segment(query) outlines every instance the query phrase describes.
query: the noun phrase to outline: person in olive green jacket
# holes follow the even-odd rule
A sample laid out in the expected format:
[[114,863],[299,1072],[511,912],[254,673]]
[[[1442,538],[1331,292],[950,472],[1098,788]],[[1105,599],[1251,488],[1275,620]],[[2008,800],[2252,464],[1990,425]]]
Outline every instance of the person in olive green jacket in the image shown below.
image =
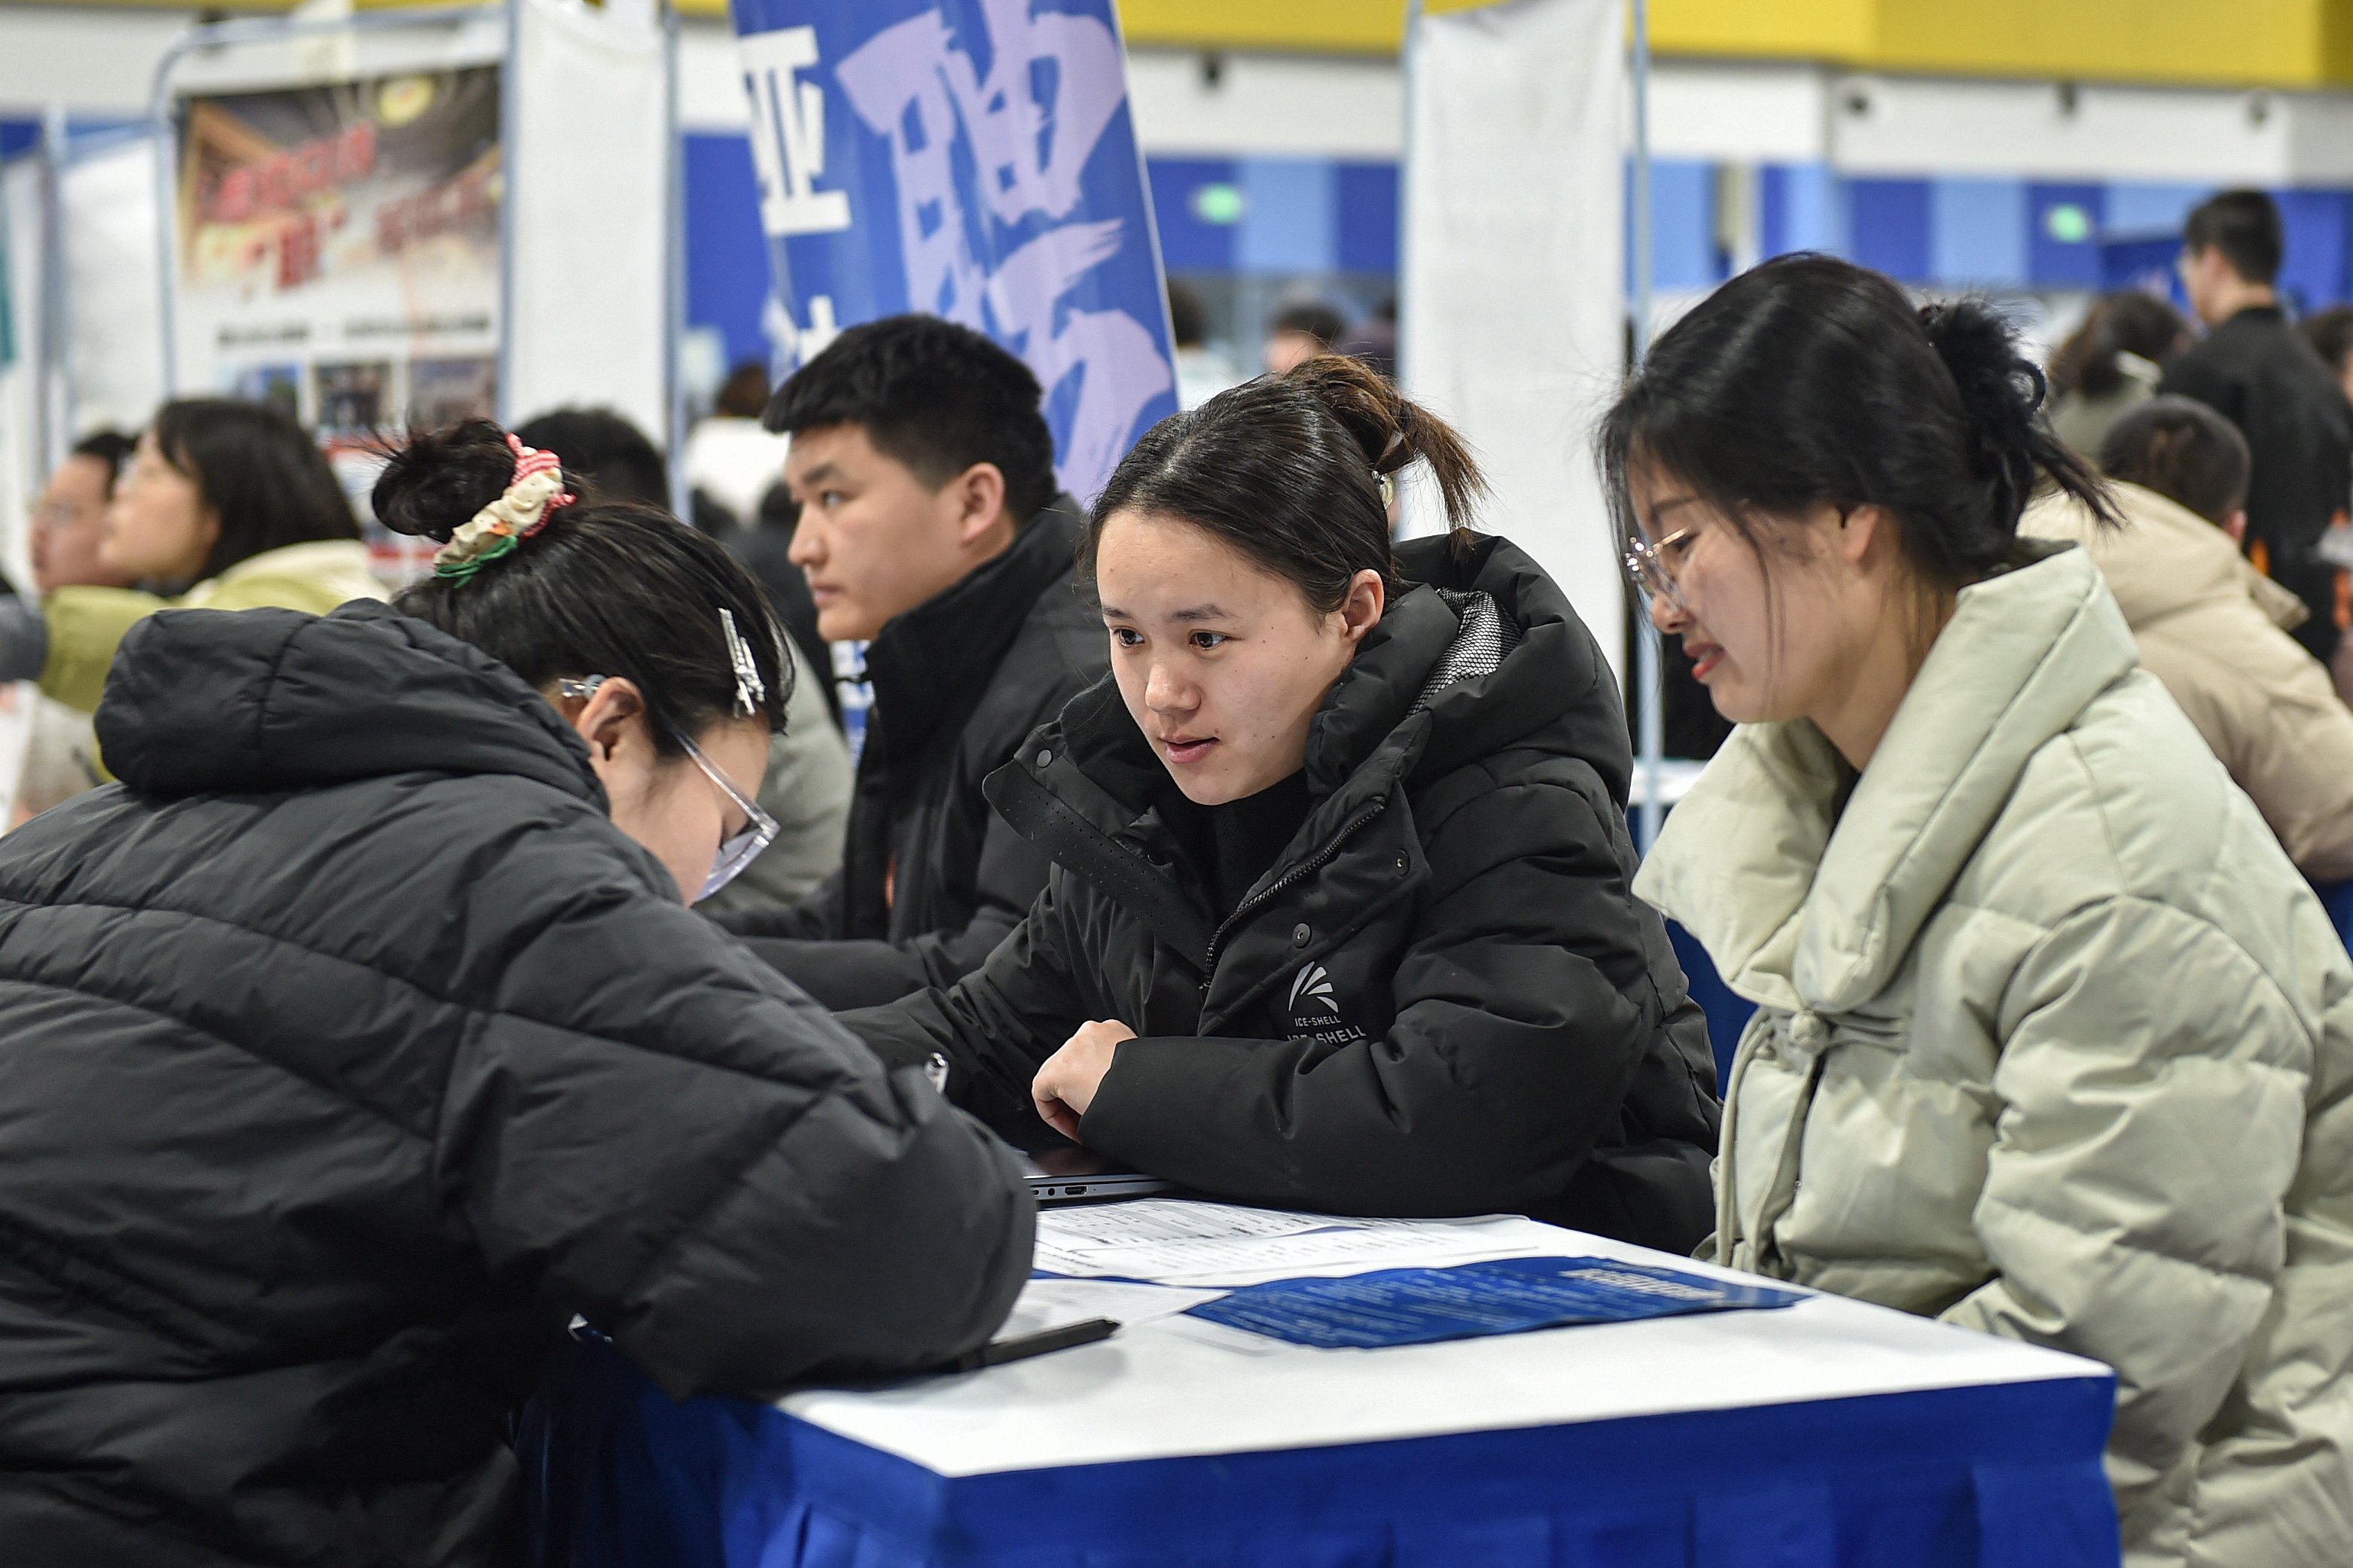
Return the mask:
[[1717,707],[1740,726],[1666,824],[1635,889],[1693,932],[1736,991],[1757,1003],[1729,1078],[1710,1255],[1722,1263],[2098,1359],[2117,1374],[2107,1466],[2131,1567],[2305,1568],[2344,1561],[2353,1510],[2353,964],[2306,881],[2157,679],[2140,668],[2127,624],[2085,550],[2016,537],[2029,493],[2046,479],[2113,521],[2098,481],[2036,418],[2041,380],[1982,304],[1914,308],[1894,283],[1841,261],[1798,257],[1736,278],[1664,336],[1605,426],[1604,449],[1655,624],[1682,638]]
[[216,399],[192,399],[165,404],[141,441],[111,504],[101,561],[120,574],[154,585],[159,591],[82,585],[58,588],[37,605],[14,598],[0,600],[0,679],[37,679],[45,695],[83,712],[95,710],[117,647],[132,625],[158,609],[283,607],[322,615],[352,599],[386,597],[372,574],[348,500],[323,454],[293,419],[262,405]]

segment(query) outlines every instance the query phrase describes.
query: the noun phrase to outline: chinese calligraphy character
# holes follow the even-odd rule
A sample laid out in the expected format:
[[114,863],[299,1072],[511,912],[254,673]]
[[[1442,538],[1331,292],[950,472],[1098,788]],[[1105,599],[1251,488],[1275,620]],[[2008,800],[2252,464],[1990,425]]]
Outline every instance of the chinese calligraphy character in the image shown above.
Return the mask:
[[851,220],[848,194],[839,190],[818,192],[814,184],[825,170],[824,92],[816,83],[797,80],[794,73],[818,65],[819,57],[814,28],[803,26],[749,35],[741,40],[754,121],[751,140],[762,195],[763,226],[772,237],[832,232],[849,229]]
[[[1110,474],[1143,408],[1175,384],[1154,333],[1119,310],[1092,310],[1072,297],[1090,273],[1132,239],[1121,219],[1075,220],[1085,167],[1124,100],[1123,70],[1117,42],[1107,25],[1092,16],[1030,11],[1031,0],[978,0],[988,64],[984,74],[937,10],[926,11],[880,32],[841,61],[836,79],[862,123],[888,141],[896,185],[901,247],[910,306],[963,322],[1007,342],[1039,375],[1051,403],[1075,377],[1073,407],[1060,470],[1066,487],[1089,494]],[[970,170],[981,211],[968,210],[958,155]]]

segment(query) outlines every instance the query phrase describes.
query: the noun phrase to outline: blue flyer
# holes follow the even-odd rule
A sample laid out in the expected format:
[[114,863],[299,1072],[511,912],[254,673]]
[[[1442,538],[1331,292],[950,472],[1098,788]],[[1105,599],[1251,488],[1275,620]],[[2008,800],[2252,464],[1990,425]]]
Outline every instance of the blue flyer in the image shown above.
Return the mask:
[[1704,1312],[1785,1307],[1803,1299],[1805,1292],[1736,1283],[1656,1267],[1588,1256],[1511,1258],[1450,1267],[1389,1269],[1335,1279],[1294,1279],[1251,1286],[1187,1310],[1187,1315],[1286,1342],[1316,1348],[1380,1348],[1510,1333],[1575,1324],[1605,1323]]

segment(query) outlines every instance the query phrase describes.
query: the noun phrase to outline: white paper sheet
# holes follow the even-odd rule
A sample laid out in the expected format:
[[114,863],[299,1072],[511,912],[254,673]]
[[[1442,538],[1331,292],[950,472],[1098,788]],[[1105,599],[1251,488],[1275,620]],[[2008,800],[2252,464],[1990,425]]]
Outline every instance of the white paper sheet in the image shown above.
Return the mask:
[[1459,1220],[1367,1220],[1167,1199],[1145,1199],[1134,1202],[1045,1211],[1039,1217],[1035,1267],[1054,1275],[1143,1280],[1169,1285],[1235,1285],[1303,1274],[1342,1274],[1395,1264],[1442,1263],[1525,1254],[1531,1247],[1516,1218]]
[[1125,1328],[1172,1317],[1195,1305],[1218,1299],[1226,1293],[1217,1289],[1186,1289],[1088,1279],[1033,1279],[1028,1283],[997,1337],[1003,1340],[1038,1333],[1064,1325],[1101,1318],[1115,1321]]

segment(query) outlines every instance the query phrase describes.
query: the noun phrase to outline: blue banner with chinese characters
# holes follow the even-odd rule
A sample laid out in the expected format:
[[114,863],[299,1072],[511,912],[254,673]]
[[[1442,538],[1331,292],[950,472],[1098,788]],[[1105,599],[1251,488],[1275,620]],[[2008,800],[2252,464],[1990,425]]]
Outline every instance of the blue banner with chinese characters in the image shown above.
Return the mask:
[[1124,53],[1110,0],[732,0],[752,111],[751,137],[782,315],[777,331],[786,371],[807,362],[844,326],[903,311],[929,311],[982,331],[1029,363],[1042,384],[1063,488],[1092,499],[1137,436],[1176,408],[1171,347],[1150,205],[1127,102]]

